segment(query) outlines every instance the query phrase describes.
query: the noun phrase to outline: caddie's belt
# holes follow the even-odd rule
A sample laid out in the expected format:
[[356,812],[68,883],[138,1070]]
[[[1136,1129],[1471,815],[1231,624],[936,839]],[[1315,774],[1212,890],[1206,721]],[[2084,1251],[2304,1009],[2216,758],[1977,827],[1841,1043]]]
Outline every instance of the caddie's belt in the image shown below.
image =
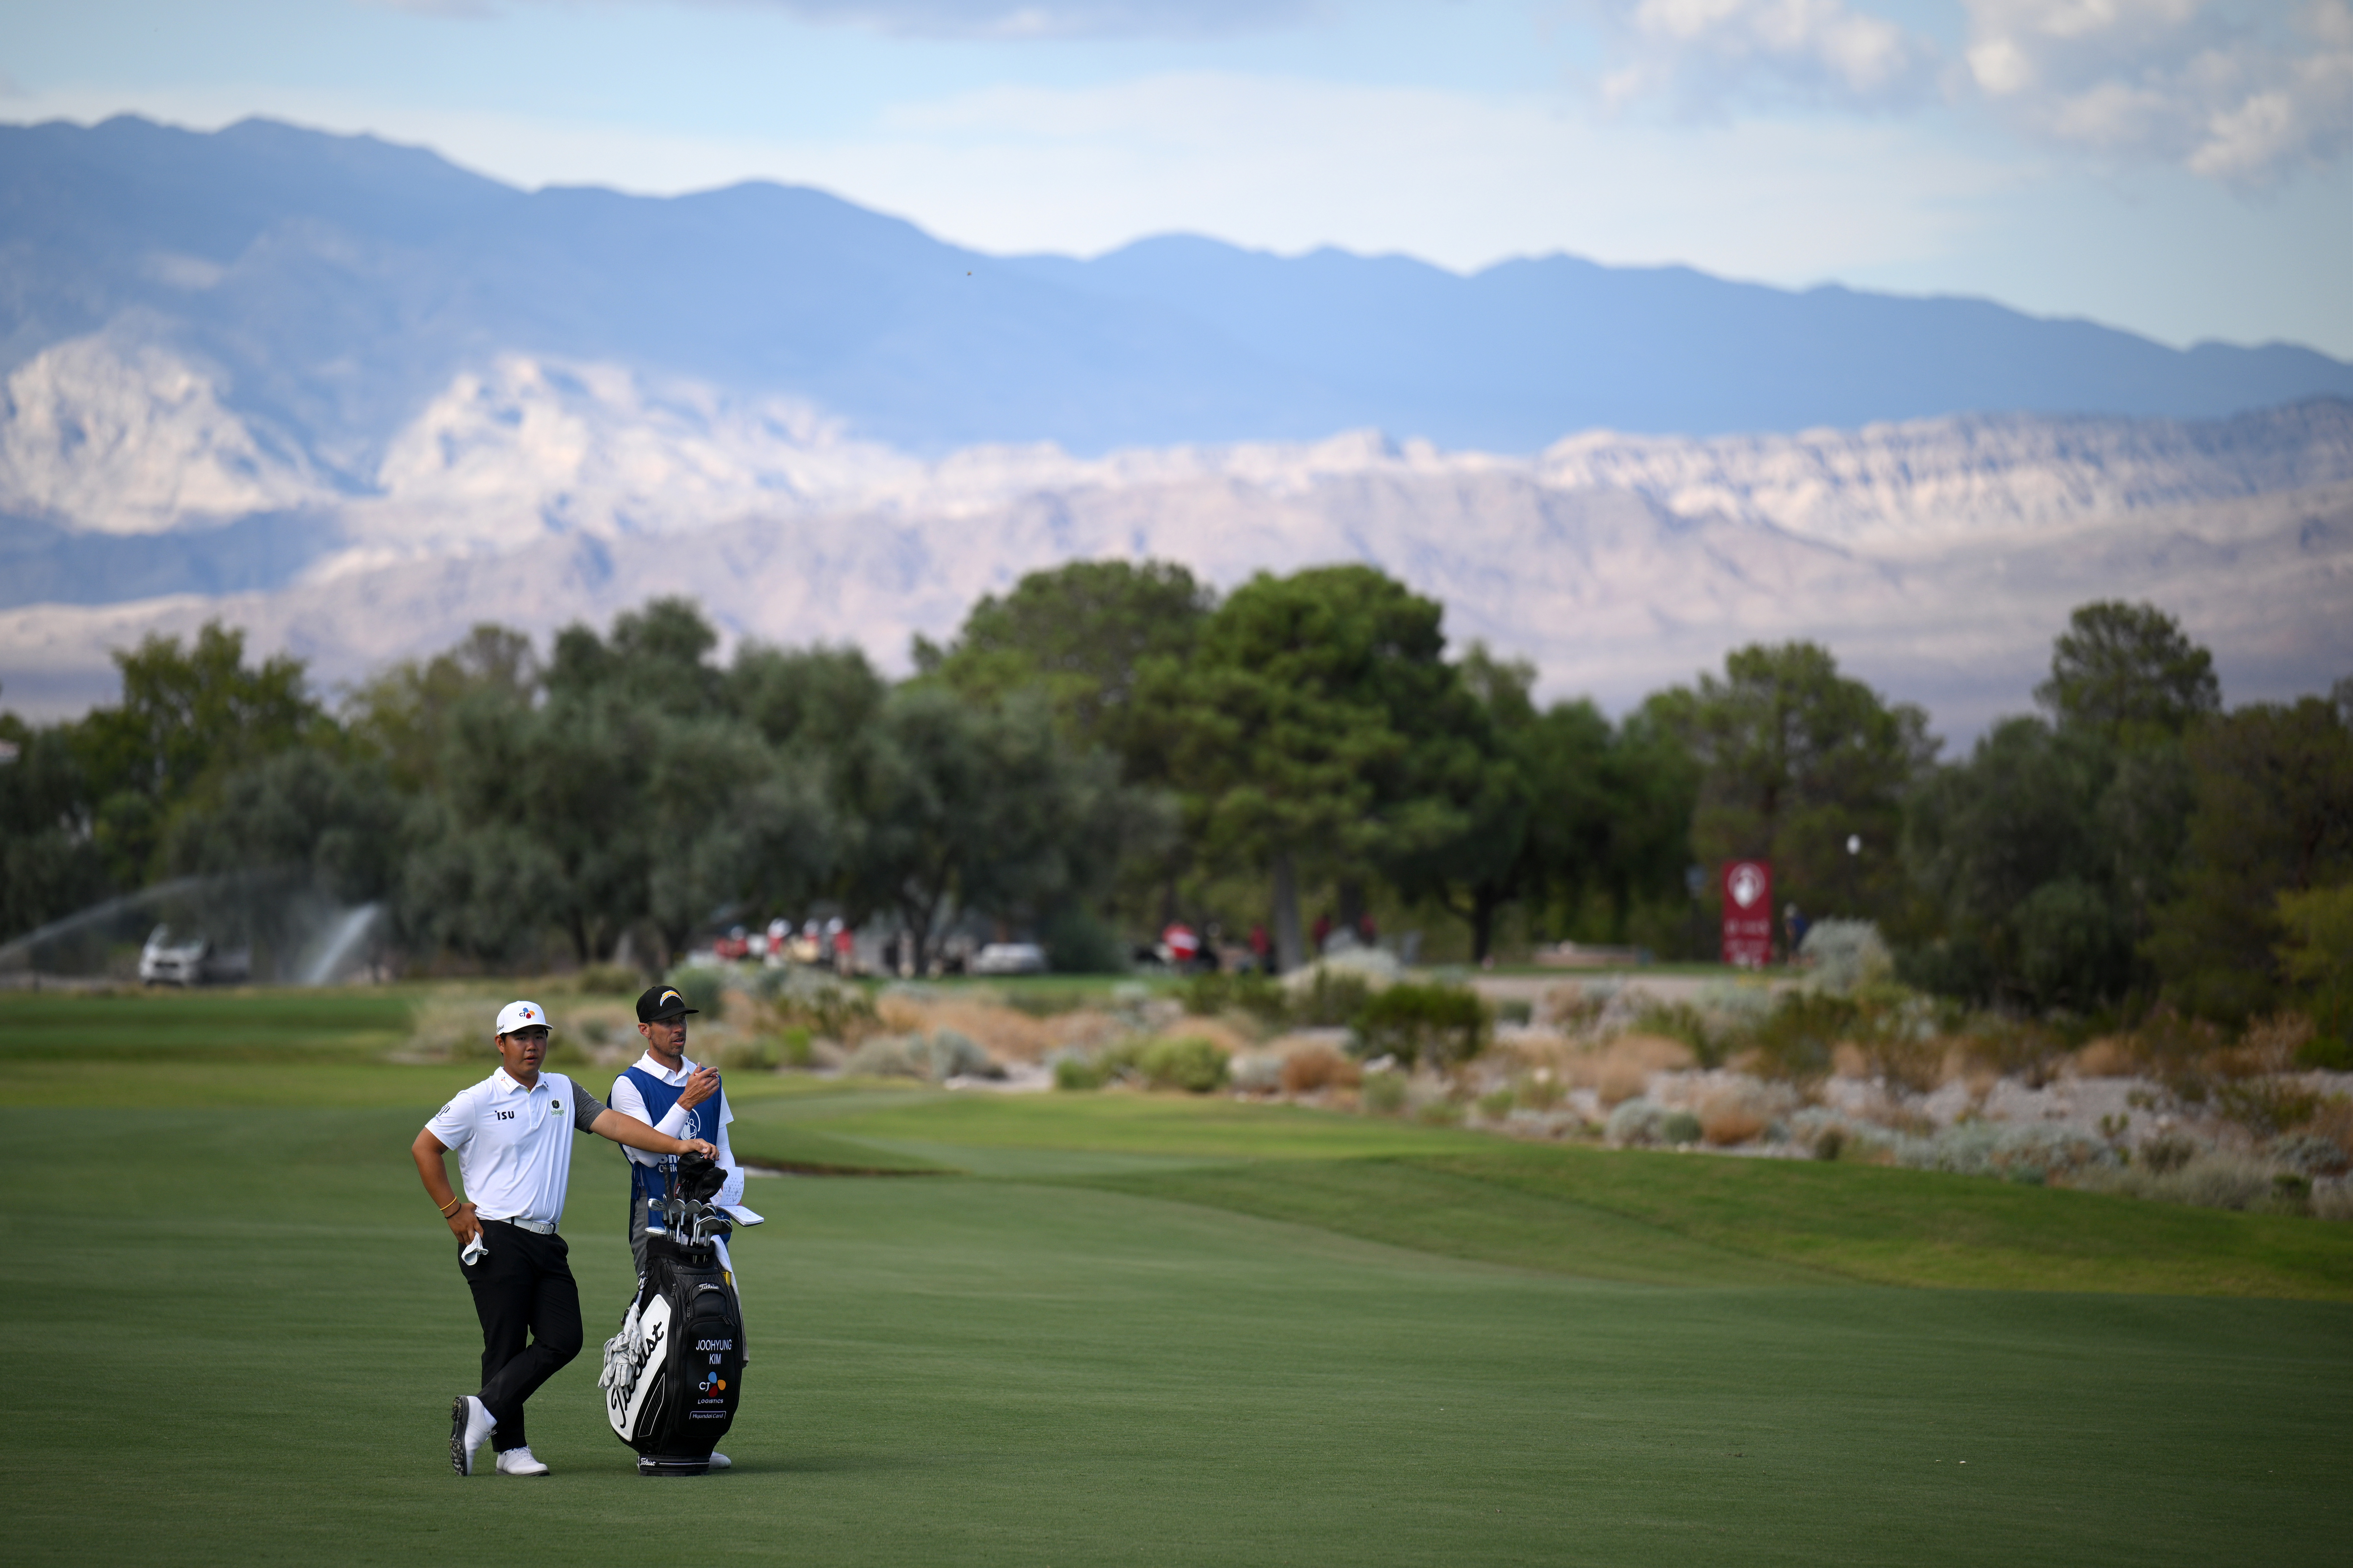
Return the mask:
[[509,1225],[518,1228],[544,1236],[556,1234],[557,1226],[550,1222],[539,1222],[518,1217],[491,1220],[487,1222]]

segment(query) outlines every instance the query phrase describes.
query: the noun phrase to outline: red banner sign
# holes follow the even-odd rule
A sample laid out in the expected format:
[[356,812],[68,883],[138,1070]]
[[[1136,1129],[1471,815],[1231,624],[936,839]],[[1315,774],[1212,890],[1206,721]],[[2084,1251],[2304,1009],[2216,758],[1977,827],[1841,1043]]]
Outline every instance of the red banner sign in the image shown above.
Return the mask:
[[1727,862],[1721,872],[1722,914],[1722,954],[1724,963],[1740,967],[1763,968],[1772,961],[1773,906],[1770,863],[1760,859]]

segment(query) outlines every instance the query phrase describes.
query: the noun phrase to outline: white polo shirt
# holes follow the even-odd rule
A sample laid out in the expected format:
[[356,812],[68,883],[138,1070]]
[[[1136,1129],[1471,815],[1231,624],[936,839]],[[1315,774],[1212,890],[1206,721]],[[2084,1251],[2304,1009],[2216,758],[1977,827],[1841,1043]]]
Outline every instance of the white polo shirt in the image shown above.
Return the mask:
[[562,1074],[543,1072],[527,1090],[501,1067],[484,1080],[459,1092],[429,1121],[426,1129],[447,1148],[458,1152],[464,1193],[482,1220],[523,1220],[552,1226],[560,1221],[566,1195],[574,1131],[586,1131],[606,1107]]

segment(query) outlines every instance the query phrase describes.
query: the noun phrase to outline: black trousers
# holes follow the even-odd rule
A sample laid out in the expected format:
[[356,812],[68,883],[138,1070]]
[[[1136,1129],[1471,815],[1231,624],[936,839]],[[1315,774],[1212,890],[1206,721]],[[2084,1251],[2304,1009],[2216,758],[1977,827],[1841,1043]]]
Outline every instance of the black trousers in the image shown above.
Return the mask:
[[489,1252],[480,1264],[459,1263],[471,1292],[483,1333],[482,1383],[478,1395],[498,1424],[491,1444],[499,1452],[527,1446],[524,1403],[554,1373],[579,1354],[585,1339],[577,1287],[568,1267],[568,1246],[559,1235],[541,1235],[501,1221],[485,1221],[482,1227]]

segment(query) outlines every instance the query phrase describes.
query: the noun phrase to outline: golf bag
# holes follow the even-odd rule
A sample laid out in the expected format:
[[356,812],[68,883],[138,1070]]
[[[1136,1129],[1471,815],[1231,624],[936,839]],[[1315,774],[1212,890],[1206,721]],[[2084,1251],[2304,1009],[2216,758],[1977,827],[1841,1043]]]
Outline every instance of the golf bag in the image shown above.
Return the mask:
[[729,1220],[708,1203],[724,1174],[706,1161],[689,1155],[663,1195],[649,1201],[646,1270],[617,1333],[605,1347],[604,1389],[609,1423],[621,1440],[637,1451],[641,1476],[683,1476],[705,1474],[713,1447],[730,1426],[741,1397],[744,1339],[739,1302],[723,1258]]

